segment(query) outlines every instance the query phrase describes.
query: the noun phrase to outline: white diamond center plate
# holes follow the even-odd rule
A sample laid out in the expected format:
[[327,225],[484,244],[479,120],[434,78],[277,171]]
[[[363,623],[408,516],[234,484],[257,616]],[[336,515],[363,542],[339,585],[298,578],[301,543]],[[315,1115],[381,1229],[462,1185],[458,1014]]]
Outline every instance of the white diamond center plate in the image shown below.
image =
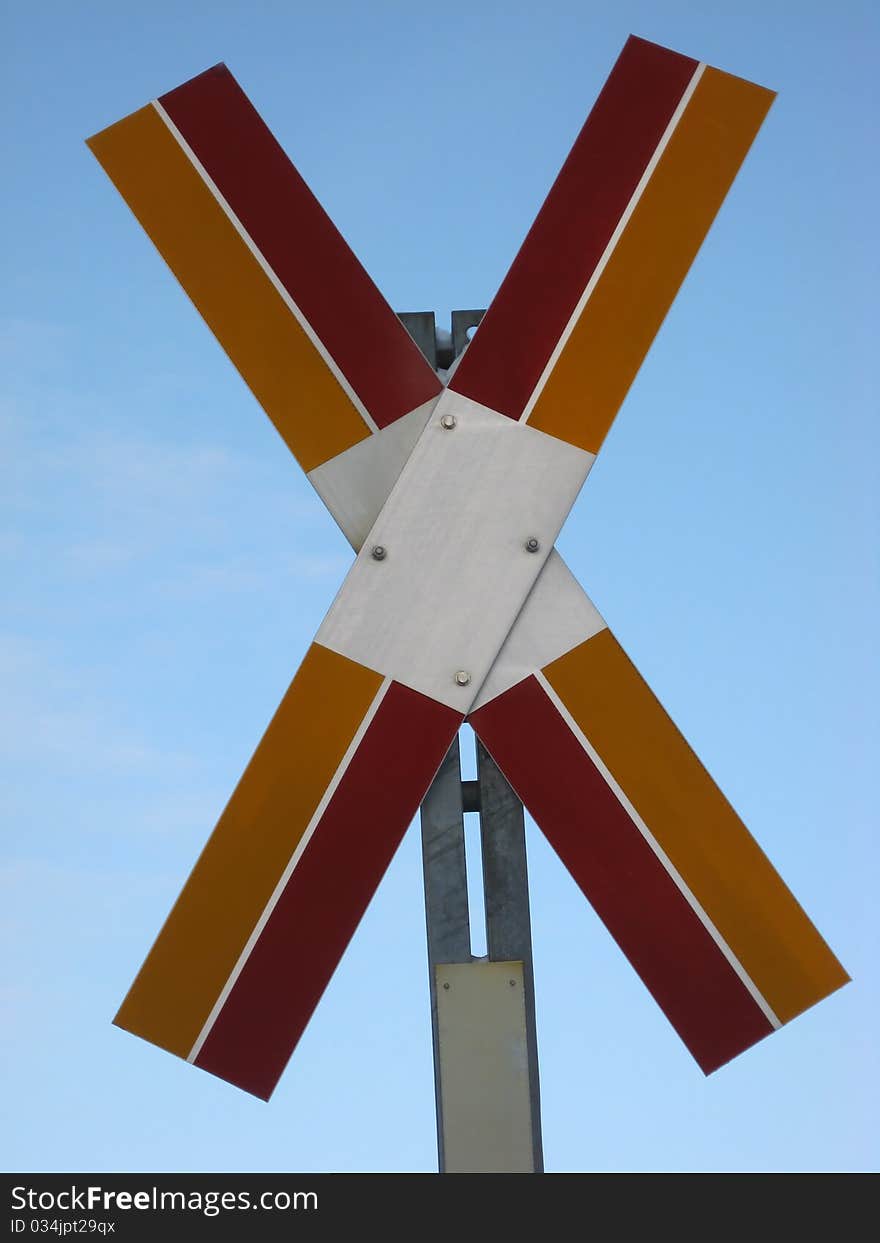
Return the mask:
[[[319,643],[460,711],[467,712],[545,561],[594,460],[595,456],[447,390],[436,408],[315,637]],[[444,429],[440,419],[453,414],[455,427]],[[455,680],[459,671],[471,675],[465,686]],[[371,555],[377,545],[385,550],[381,561]],[[526,549],[530,539],[539,541],[537,553]]]

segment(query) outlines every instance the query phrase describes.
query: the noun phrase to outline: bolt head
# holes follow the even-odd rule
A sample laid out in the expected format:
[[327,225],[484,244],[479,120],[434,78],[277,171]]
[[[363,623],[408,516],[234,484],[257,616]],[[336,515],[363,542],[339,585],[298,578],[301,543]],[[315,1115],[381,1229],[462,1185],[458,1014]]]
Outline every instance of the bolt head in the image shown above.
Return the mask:
[[448,982],[444,982],[442,987],[446,990],[449,990],[450,986]]
[[536,553],[540,548],[540,541],[535,537],[531,537],[526,541],[525,546],[526,550],[531,553]]
[[466,670],[460,670],[455,673],[454,678],[455,683],[460,686],[467,686],[471,680],[471,675]]
[[441,426],[446,430],[451,430],[455,428],[457,421],[454,415],[450,414],[446,414],[440,419]]
[[386,555],[386,550],[384,546],[380,545],[375,545],[371,551],[371,555],[374,560],[380,561],[385,559]]

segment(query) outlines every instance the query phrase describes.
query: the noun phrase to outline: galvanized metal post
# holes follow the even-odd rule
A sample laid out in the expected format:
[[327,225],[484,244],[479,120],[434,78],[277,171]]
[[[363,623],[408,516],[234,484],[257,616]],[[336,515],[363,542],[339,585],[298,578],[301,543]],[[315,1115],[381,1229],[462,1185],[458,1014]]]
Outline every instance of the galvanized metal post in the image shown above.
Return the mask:
[[[477,781],[462,781],[459,741],[456,737],[420,808],[433,1040],[439,1167],[441,1172],[543,1172],[533,972],[523,806],[487,752],[477,744]],[[468,330],[479,323],[483,311],[455,311],[452,316],[452,336],[436,334],[433,312],[399,315],[432,367],[447,369],[466,346]],[[476,959],[471,951],[464,822],[464,812],[479,812],[488,957]]]
[[523,805],[483,745],[477,740],[480,826],[488,958],[492,961],[522,961],[527,1058],[534,1171],[542,1172],[543,1164],[536,1023],[527,862]]
[[446,1161],[444,1137],[437,988],[437,968],[443,964],[471,962],[471,951],[459,740],[456,736],[420,808],[432,1027],[439,1169],[445,1173]]

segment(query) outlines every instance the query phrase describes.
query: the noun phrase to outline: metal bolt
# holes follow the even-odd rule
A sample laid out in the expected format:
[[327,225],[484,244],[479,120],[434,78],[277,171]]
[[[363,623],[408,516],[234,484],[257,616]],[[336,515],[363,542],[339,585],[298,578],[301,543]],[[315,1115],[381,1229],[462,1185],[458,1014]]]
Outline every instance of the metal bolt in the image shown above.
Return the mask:
[[446,990],[449,990],[450,986],[448,982],[444,982],[442,987]]
[[517,982],[513,979],[509,979],[509,983],[511,987],[515,987]]
[[531,553],[536,553],[540,548],[540,541],[535,537],[531,537],[526,541],[525,546],[526,550]]
[[450,414],[446,414],[440,419],[441,426],[446,430],[452,430],[456,425],[457,421],[454,415]]
[[465,686],[469,684],[471,680],[471,676],[468,671],[460,670],[454,674],[454,680],[458,686]]
[[371,552],[372,558],[378,561],[385,559],[386,555],[386,550],[384,546],[380,545],[377,545],[372,548]]

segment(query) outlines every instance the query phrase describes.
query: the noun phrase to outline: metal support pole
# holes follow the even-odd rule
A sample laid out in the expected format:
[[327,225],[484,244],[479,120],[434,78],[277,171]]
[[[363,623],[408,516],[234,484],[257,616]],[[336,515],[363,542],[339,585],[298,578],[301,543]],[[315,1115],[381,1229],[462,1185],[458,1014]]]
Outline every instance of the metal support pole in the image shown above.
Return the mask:
[[420,808],[432,1026],[439,1169],[445,1173],[446,1161],[444,1137],[437,989],[437,967],[443,964],[471,962],[471,952],[459,740],[456,736]]
[[[487,751],[477,744],[477,781],[462,781],[459,741],[456,737],[421,806],[421,822],[434,1060],[439,1166],[441,1172],[543,1172],[534,988],[523,807]],[[483,311],[453,311],[451,335],[435,333],[433,312],[404,314],[399,316],[432,366],[446,369],[467,344],[467,331],[481,320]],[[476,959],[471,952],[464,826],[464,812],[479,812],[488,957]]]
[[480,825],[488,957],[492,961],[520,960],[523,965],[526,1047],[534,1172],[543,1172],[543,1162],[537,1040],[527,863],[523,805],[483,745],[477,739],[477,757],[480,806]]

